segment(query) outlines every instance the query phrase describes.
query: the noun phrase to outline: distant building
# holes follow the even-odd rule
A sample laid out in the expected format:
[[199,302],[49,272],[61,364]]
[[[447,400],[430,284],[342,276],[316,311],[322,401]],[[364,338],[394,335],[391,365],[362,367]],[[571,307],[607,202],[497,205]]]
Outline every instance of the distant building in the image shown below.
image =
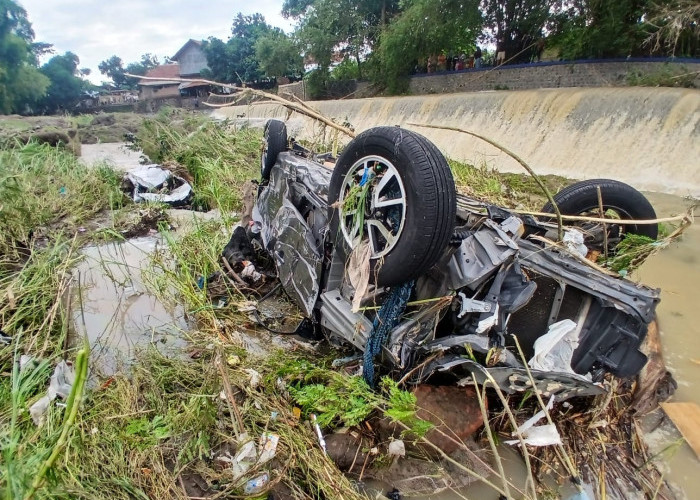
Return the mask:
[[206,56],[202,48],[204,42],[190,39],[183,45],[171,59],[179,64],[180,70],[180,76],[184,78],[201,77],[201,71],[208,68]]
[[164,64],[151,69],[144,76],[149,78],[143,78],[139,80],[138,85],[141,99],[148,99],[172,97],[180,97],[179,87],[182,82],[173,79],[180,78],[180,69],[178,64]]
[[145,76],[151,78],[159,78],[155,80],[141,79],[138,84],[140,89],[140,99],[150,99],[172,97],[203,97],[208,95],[209,89],[209,84],[200,80],[189,82],[182,82],[171,79],[175,78],[198,79],[201,75],[201,71],[208,68],[206,56],[202,48],[204,42],[191,39],[184,44],[170,60],[176,62],[159,66],[148,71]]

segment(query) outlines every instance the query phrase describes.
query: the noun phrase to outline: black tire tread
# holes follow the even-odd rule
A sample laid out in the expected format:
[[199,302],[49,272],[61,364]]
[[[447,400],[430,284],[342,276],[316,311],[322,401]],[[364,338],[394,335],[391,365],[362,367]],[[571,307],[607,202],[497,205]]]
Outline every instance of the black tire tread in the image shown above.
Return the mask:
[[[655,210],[644,195],[631,186],[622,182],[610,179],[593,179],[578,182],[564,188],[553,197],[561,213],[565,215],[576,215],[594,209],[598,206],[597,186],[600,186],[603,205],[614,207],[624,210],[632,219],[643,220],[656,218]],[[653,239],[658,238],[658,224],[646,224],[644,225],[629,225],[625,227],[629,233],[647,236]],[[547,202],[541,211],[551,213],[555,212],[550,202]]]
[[[419,197],[424,217],[414,220],[416,236],[412,242],[399,241],[398,245],[412,245],[416,250],[417,257],[408,262],[392,263],[389,260],[399,246],[385,257],[385,263],[379,271],[377,280],[379,285],[392,285],[402,283],[418,276],[424,272],[440,258],[454,230],[456,211],[456,193],[451,171],[443,155],[429,140],[414,132],[394,127],[378,127],[363,132],[346,149],[339,159],[333,176],[331,180],[329,205],[337,201],[344,176],[350,167],[362,154],[363,149],[368,143],[375,147],[394,149],[394,155],[400,155],[397,148],[401,147],[403,155],[409,158],[413,168],[410,174],[414,179],[413,184],[420,188]],[[331,231],[338,231],[337,210],[332,209],[331,220]]]
[[264,140],[267,144],[267,156],[261,160],[261,177],[264,182],[269,179],[271,170],[277,160],[279,154],[287,149],[287,135],[286,124],[280,120],[270,119],[266,124],[264,130]]

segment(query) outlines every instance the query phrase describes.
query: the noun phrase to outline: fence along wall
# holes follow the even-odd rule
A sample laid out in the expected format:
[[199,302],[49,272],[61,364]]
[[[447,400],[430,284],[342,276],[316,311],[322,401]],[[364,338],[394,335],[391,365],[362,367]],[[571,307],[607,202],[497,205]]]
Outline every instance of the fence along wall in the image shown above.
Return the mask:
[[543,88],[628,86],[631,75],[653,76],[663,74],[693,79],[696,87],[700,87],[700,60],[689,60],[677,62],[662,60],[649,61],[627,60],[621,61],[612,60],[591,62],[555,62],[509,66],[498,69],[490,68],[474,69],[461,72],[444,72],[437,74],[411,76],[409,87],[410,93],[415,95],[425,94],[493,90],[521,90]]

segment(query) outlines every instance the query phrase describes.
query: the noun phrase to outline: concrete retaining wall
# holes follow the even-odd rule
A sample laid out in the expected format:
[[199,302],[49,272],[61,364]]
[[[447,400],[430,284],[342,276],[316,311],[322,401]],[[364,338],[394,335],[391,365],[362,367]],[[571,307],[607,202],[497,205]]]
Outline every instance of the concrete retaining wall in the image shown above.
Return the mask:
[[486,68],[427,75],[417,75],[411,78],[409,88],[411,95],[491,90],[518,90],[543,88],[627,86],[631,75],[643,75],[650,76],[664,74],[671,76],[685,75],[695,82],[695,87],[700,87],[700,60],[690,60],[683,62],[653,61],[623,61],[612,60],[591,62],[554,62],[520,65],[506,66],[501,69]]
[[[521,172],[522,168],[508,156],[482,141],[462,133],[408,126],[412,122],[454,126],[476,132],[498,142],[521,156],[541,174],[558,174],[578,179],[611,178],[627,182],[640,189],[682,195],[700,196],[700,91],[691,89],[633,87],[629,88],[602,88],[475,92],[437,95],[310,102],[311,106],[340,123],[349,122],[357,132],[377,125],[398,125],[416,130],[428,137],[449,157],[479,165],[483,163],[503,171]],[[328,129],[293,112],[290,118],[286,109],[275,103],[217,109],[213,117],[234,119],[239,115],[238,124],[261,125],[270,117],[287,121],[290,136],[328,143],[332,137]]]

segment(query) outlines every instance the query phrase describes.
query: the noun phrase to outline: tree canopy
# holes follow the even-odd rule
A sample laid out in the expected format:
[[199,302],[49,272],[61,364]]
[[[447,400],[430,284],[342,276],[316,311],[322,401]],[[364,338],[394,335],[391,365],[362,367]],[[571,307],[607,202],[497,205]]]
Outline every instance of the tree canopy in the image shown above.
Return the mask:
[[[49,84],[49,80],[38,71],[37,64],[37,55],[34,51],[34,33],[28,20],[26,11],[12,0],[0,0],[0,112],[7,113],[17,113],[29,111],[44,94]],[[43,50],[49,48],[48,44],[42,44],[35,48]]]
[[[286,35],[278,28],[274,28],[267,23],[261,14],[245,15],[239,12],[233,22],[231,37],[225,42],[217,38],[211,37],[205,44],[203,49],[206,55],[209,68],[207,76],[220,82],[241,84],[257,82],[266,76],[283,76],[276,73],[287,66],[293,66],[298,63],[298,52],[293,50],[290,43],[284,41]],[[262,61],[256,53],[261,57],[270,56],[276,60]],[[284,56],[290,56],[290,60],[282,60]]]
[[40,69],[41,73],[47,77],[50,82],[45,95],[39,102],[39,107],[43,112],[52,113],[65,109],[69,109],[75,106],[78,102],[86,83],[79,77],[80,73],[78,67],[80,62],[78,56],[70,52],[68,52],[63,55],[58,55],[53,57],[45,64]]

